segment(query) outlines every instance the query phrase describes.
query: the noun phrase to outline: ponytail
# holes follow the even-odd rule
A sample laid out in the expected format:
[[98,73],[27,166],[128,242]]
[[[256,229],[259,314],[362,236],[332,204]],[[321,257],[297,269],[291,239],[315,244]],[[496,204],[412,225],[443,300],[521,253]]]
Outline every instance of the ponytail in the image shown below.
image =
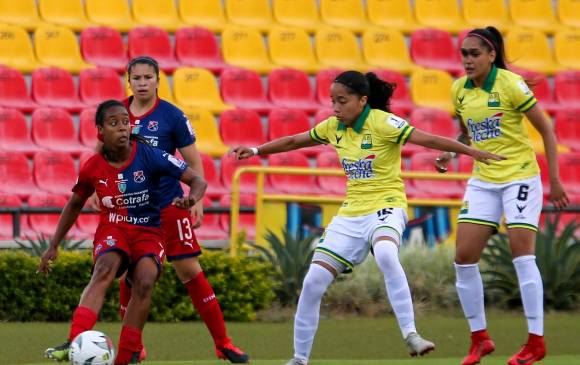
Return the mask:
[[390,100],[393,94],[396,85],[385,81],[377,77],[375,73],[370,72],[363,75],[363,74],[357,71],[345,71],[337,76],[333,82],[346,86],[350,93],[356,94],[360,96],[367,96],[368,99],[367,104],[373,109],[377,109],[390,112]]

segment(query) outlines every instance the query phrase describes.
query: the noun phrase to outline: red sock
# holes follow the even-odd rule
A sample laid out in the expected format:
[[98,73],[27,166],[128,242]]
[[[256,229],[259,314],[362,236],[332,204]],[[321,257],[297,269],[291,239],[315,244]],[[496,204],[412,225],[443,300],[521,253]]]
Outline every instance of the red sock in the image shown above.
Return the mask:
[[222,312],[213,290],[206,278],[203,272],[201,272],[185,284],[193,304],[196,309],[205,323],[215,343],[216,347],[222,347],[227,343],[231,340],[228,338]]
[[543,336],[538,335],[530,333],[529,332],[528,343],[528,344],[537,345],[543,344]]
[[83,332],[90,330],[93,328],[97,320],[98,316],[93,310],[87,307],[78,306],[73,313],[71,326],[68,339],[71,341],[78,335]]
[[126,283],[126,280],[122,279],[119,281],[120,285],[119,297],[120,305],[119,312],[121,319],[123,319],[129,302],[131,298],[132,290],[130,286]]
[[475,331],[471,333],[472,340],[477,341],[481,341],[485,340],[490,339],[490,337],[486,329],[482,329],[482,330]]
[[138,329],[129,327],[127,326],[123,326],[120,335],[119,343],[118,348],[118,352],[117,356],[115,360],[115,365],[128,364],[131,360],[134,353],[139,352],[143,349],[142,338],[142,331]]

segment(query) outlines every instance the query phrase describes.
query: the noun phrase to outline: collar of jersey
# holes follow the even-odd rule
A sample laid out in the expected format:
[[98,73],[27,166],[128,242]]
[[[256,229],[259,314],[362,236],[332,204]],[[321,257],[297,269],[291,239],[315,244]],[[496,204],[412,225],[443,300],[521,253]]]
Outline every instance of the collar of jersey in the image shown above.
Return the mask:
[[[360,133],[365,122],[371,110],[370,106],[367,104],[355,122],[352,128],[355,132]],[[339,120],[339,122],[337,130],[346,130],[347,126],[341,122]]]
[[[496,66],[492,64],[492,67],[483,85],[482,90],[486,91],[486,92],[490,93],[492,89],[496,79],[498,71]],[[465,82],[464,88],[468,89],[472,89],[476,87],[471,79],[467,79],[466,84]]]

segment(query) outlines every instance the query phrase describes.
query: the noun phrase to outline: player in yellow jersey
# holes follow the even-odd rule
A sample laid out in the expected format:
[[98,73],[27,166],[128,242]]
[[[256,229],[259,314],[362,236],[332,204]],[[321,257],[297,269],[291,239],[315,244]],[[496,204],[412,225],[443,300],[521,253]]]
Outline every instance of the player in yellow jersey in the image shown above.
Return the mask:
[[350,270],[365,259],[372,247],[376,261],[384,275],[388,296],[411,356],[423,355],[435,349],[435,345],[419,336],[415,327],[412,299],[406,277],[398,258],[398,249],[407,220],[406,210],[407,204],[401,173],[401,146],[407,142],[441,150],[449,150],[469,155],[483,164],[503,158],[491,153],[477,150],[453,140],[432,135],[415,129],[405,120],[389,112],[389,103],[395,86],[379,79],[372,72],[365,75],[355,71],[347,71],[337,76],[331,86],[330,94],[335,115],[322,122],[309,131],[296,135],[279,138],[258,147],[238,147],[233,150],[239,158],[283,152],[321,144],[332,144],[336,149],[348,180],[346,198],[337,215],[328,226],[315,251],[311,265],[304,281],[295,318],[294,331],[294,357],[287,365],[307,365],[318,323],[321,298],[328,287],[338,274]]
[[[543,336],[543,294],[542,279],[535,261],[535,238],[542,205],[543,196],[538,164],[522,119],[524,114],[542,135],[548,162],[551,188],[550,199],[558,209],[566,206],[569,201],[559,179],[556,140],[552,127],[545,117],[533,94],[522,77],[507,70],[502,36],[496,28],[470,30],[461,46],[462,61],[467,75],[455,81],[452,87],[452,97],[457,113],[461,120],[462,134],[459,139],[473,145],[479,150],[500,154],[508,159],[487,165],[476,162],[465,193],[464,204],[459,214],[455,262],[457,291],[471,330],[472,345],[461,365],[471,365],[479,363],[480,359],[493,351],[495,347],[486,330],[483,287],[478,265],[481,254],[490,237],[498,229],[502,213],[505,213],[512,256],[519,282],[524,311],[527,318],[529,335],[526,345],[508,361],[509,365],[527,365],[543,359],[546,352]],[[452,157],[451,153],[446,153],[437,158],[436,165],[441,172],[445,172],[447,164]]]

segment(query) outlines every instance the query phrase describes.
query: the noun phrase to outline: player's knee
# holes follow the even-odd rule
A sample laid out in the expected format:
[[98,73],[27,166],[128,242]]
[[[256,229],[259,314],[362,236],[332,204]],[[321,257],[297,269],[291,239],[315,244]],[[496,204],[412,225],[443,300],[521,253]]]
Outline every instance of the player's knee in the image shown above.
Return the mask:
[[115,277],[117,271],[117,267],[111,263],[98,263],[94,268],[92,277],[92,281],[101,283],[104,282],[111,282]]
[[146,298],[151,296],[156,281],[156,277],[151,275],[143,275],[136,279],[133,285],[132,291],[133,297],[142,298]]

